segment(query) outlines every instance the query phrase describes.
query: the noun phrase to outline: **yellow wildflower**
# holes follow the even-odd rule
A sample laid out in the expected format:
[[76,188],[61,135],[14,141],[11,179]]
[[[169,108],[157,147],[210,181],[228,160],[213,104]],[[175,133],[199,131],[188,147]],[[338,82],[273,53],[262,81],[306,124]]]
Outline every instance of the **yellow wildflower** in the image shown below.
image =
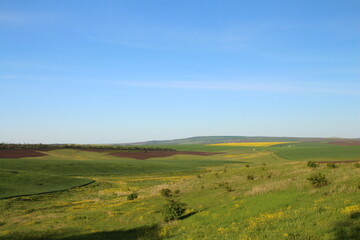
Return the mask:
[[348,214],[357,213],[355,212],[360,212],[360,205],[352,205],[354,206],[349,206],[344,208],[342,211],[342,213]]

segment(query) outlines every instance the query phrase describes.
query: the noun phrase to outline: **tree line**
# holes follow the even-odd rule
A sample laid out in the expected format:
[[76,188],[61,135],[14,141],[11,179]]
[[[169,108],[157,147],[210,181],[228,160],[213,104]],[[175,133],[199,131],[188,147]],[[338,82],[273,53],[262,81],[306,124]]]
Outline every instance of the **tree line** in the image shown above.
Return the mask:
[[127,146],[105,145],[94,145],[72,144],[19,144],[0,143],[0,149],[24,149],[39,150],[62,149],[83,149],[106,150],[129,151],[137,151],[141,152],[146,151],[175,151],[174,149],[168,148],[153,147],[133,146]]

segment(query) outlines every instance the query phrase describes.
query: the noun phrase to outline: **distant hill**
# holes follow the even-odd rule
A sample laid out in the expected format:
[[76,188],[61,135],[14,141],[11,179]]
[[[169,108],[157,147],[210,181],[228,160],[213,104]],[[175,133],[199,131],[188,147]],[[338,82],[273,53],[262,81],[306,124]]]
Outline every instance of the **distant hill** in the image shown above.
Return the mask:
[[171,145],[194,144],[210,144],[217,143],[238,142],[289,142],[293,141],[306,142],[320,142],[325,141],[336,140],[333,138],[309,138],[287,137],[269,137],[257,136],[253,137],[243,136],[200,136],[198,137],[193,137],[180,139],[168,140],[158,140],[142,142],[133,143],[129,143],[129,145]]

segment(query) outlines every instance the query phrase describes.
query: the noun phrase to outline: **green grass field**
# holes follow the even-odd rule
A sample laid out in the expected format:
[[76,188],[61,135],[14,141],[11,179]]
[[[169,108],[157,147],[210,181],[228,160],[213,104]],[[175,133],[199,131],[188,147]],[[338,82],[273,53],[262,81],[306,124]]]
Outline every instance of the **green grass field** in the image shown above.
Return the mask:
[[[197,145],[172,145],[168,147],[180,150],[221,152],[221,154],[206,156],[176,155],[171,157],[142,160],[115,157],[102,153],[88,152],[68,149],[49,151],[47,156],[32,158],[10,159],[0,159],[0,216],[0,239],[34,240],[39,239],[87,240],[96,239],[180,239],[188,240],[205,239],[287,239],[298,240],[312,239],[343,240],[360,239],[360,169],[353,163],[337,164],[338,168],[329,168],[325,163],[315,168],[307,168],[307,161],[337,161],[360,160],[360,146],[339,146],[322,143],[293,143],[270,147],[240,147]],[[187,204],[187,210],[180,220],[166,222],[162,220],[162,210],[165,199],[160,194],[160,189],[181,190],[176,199]],[[325,174],[329,184],[319,188],[313,187],[307,177],[319,173]],[[134,200],[128,200],[126,196],[136,191],[140,197]]]

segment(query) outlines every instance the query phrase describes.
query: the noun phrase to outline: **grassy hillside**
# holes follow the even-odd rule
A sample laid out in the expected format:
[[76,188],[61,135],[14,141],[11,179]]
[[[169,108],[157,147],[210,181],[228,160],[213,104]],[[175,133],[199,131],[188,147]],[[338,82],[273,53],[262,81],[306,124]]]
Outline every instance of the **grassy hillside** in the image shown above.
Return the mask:
[[288,143],[284,146],[273,147],[269,148],[280,157],[289,160],[300,160],[307,161],[311,160],[316,161],[332,161],[340,160],[338,161],[356,160],[360,160],[360,146],[341,146],[328,144],[316,143],[299,143],[297,144],[291,144],[291,147],[288,147]]
[[163,158],[153,158],[146,160],[140,160],[128,158],[120,158],[102,153],[91,152],[72,150],[55,150],[53,151],[48,151],[48,156],[33,158],[7,159],[0,159],[0,167],[15,170],[20,170],[59,175],[73,176],[96,175],[134,175],[148,173],[153,173],[187,171],[197,170],[203,167],[235,162],[229,159],[224,159],[218,155],[208,156],[209,157],[180,155]]
[[308,138],[286,137],[268,137],[258,136],[254,137],[242,136],[201,136],[199,137],[193,137],[181,139],[168,140],[150,141],[138,143],[134,143],[137,145],[169,145],[190,144],[195,145],[220,143],[235,142],[295,142],[318,142],[331,140],[324,138]]
[[[360,168],[353,163],[337,164],[335,168],[322,164],[315,168],[308,167],[306,162],[310,159],[332,160],[347,159],[357,159],[360,148],[352,146],[336,146],[318,143],[295,144],[264,147],[209,146],[205,145],[175,145],[175,149],[219,152],[223,154],[208,156],[196,156],[180,155],[164,158],[154,158],[143,160],[118,158],[100,153],[87,152],[72,150],[57,150],[48,152],[49,156],[34,158],[12,159],[0,159],[0,168],[7,169],[1,171],[17,171],[23,176],[8,182],[9,174],[2,178],[10,187],[21,186],[32,189],[31,183],[46,182],[45,187],[63,183],[71,179],[85,180],[84,178],[95,180],[93,184],[61,192],[0,200],[0,239],[32,240],[39,239],[87,240],[96,239],[136,239],[147,240],[170,239],[174,240],[193,239],[290,239],[315,239],[340,240],[360,239]],[[162,210],[167,198],[160,195],[160,190],[166,188],[172,191],[174,199],[187,204],[187,209],[180,220],[167,222],[162,219]],[[308,178],[319,173],[324,174],[328,184],[321,187],[314,187]],[[128,200],[127,196],[134,192],[138,193],[138,199]]]
[[92,182],[92,179],[80,178],[74,178],[62,176],[45,174],[30,172],[23,171],[13,170],[0,169],[0,199],[19,195],[26,195],[39,193],[56,191],[63,190],[78,186],[87,184]]

